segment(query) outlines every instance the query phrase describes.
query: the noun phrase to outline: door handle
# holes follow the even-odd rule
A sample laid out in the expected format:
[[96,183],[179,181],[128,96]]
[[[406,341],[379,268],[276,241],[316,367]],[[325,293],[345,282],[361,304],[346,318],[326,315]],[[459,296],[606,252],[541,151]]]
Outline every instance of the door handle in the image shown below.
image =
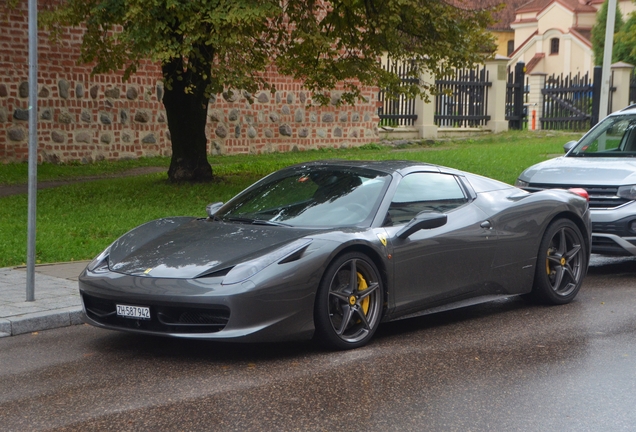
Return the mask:
[[490,221],[486,220],[480,224],[480,227],[486,229],[492,229],[492,225],[491,225]]

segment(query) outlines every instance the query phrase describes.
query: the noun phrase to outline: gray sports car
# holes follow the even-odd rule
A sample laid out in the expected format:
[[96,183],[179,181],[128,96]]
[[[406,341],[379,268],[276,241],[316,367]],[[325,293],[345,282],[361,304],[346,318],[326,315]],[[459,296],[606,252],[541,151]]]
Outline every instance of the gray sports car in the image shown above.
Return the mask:
[[636,255],[636,104],[617,112],[613,113],[601,121],[578,141],[571,141],[564,146],[567,153],[563,156],[534,165],[520,174],[515,185],[531,192],[554,188],[583,188],[589,193],[592,225],[592,253],[608,255]]
[[532,194],[498,181],[444,167],[404,161],[318,161],[287,167],[262,179],[225,204],[210,204],[207,218],[178,217],[155,220],[134,229],[119,238],[89,264],[79,279],[85,322],[104,328],[176,337],[242,341],[279,341],[314,337],[331,348],[346,349],[362,346],[370,340],[380,323],[484,302],[505,296],[526,295],[551,304],[569,303],[577,294],[587,270],[590,247],[590,223],[587,199],[567,190],[550,190]]

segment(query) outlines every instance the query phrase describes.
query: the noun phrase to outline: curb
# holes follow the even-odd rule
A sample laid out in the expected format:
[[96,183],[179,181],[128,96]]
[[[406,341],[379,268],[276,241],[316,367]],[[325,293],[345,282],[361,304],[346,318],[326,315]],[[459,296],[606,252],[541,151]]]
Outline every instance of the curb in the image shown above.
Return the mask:
[[4,337],[45,330],[69,326],[74,325],[83,324],[81,317],[82,309],[80,305],[75,307],[70,307],[49,311],[37,312],[0,319],[0,337]]

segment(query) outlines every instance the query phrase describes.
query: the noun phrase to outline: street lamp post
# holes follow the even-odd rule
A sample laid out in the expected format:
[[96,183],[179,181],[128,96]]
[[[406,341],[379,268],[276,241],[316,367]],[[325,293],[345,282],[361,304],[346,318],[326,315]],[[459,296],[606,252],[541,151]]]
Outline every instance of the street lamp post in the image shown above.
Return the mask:
[[37,186],[37,163],[38,153],[37,130],[37,79],[38,75],[37,54],[37,0],[29,0],[28,7],[29,63],[29,105],[28,109],[29,117],[28,170],[28,197],[27,270],[26,301],[35,301],[35,270],[36,248],[36,208]]

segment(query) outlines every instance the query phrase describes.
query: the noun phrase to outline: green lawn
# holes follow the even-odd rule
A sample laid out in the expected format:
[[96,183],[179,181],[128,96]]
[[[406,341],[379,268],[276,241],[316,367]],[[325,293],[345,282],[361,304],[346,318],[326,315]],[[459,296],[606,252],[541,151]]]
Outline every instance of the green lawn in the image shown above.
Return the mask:
[[[89,259],[93,257],[117,237],[139,224],[159,217],[181,215],[205,216],[205,206],[210,202],[225,201],[264,175],[290,164],[319,159],[362,159],[371,160],[402,159],[429,162],[477,173],[512,184],[520,172],[530,165],[562,153],[562,145],[572,139],[577,139],[582,135],[551,132],[509,132],[504,134],[490,135],[464,140],[448,140],[404,146],[383,146],[374,144],[355,149],[325,150],[256,155],[218,156],[209,158],[218,180],[208,184],[173,184],[167,181],[167,175],[163,173],[121,178],[112,178],[79,183],[39,191],[37,198],[37,261],[42,263]],[[27,195],[16,195],[0,199],[0,267],[23,264],[26,258]],[[150,158],[129,161],[60,165],[43,164],[38,167],[38,181],[65,180],[80,177],[113,174],[142,166],[168,166],[169,160],[165,158]],[[28,164],[0,164],[0,184],[14,184],[27,182]]]

